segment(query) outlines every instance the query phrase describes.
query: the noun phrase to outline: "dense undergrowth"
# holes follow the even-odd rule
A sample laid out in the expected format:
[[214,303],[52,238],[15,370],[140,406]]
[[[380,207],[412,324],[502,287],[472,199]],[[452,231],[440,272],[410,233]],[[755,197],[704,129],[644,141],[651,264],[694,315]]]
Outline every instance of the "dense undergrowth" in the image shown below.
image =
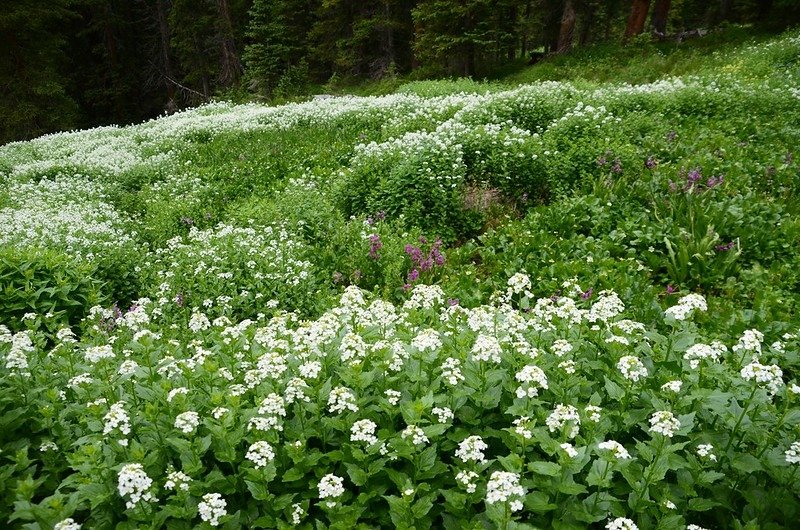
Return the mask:
[[648,73],[681,73],[683,77],[630,77],[649,84],[600,83],[608,78],[573,73],[574,81],[546,81],[514,87],[465,81],[409,83],[389,96],[332,98],[272,107],[218,103],[134,126],[64,133],[0,147],[0,363],[0,519],[24,528],[242,527],[561,528],[635,524],[642,528],[782,528],[800,518],[800,389],[797,385],[800,284],[797,147],[800,143],[800,38],[796,32],[710,54],[686,53],[683,60],[652,60]]

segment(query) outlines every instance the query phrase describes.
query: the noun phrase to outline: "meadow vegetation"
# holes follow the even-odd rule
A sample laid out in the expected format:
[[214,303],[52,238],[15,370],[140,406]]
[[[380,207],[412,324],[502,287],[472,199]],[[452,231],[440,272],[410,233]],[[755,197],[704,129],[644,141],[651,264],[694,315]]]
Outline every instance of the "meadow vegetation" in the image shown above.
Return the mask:
[[0,147],[0,520],[18,528],[378,528],[791,528],[800,518],[800,165],[800,33],[792,31],[775,38],[692,52],[628,68],[630,84],[594,73],[614,64],[614,53],[596,47],[590,67],[559,70],[549,62],[491,83],[463,80],[409,82],[390,95],[320,99],[275,106],[218,102],[136,125],[60,133]]

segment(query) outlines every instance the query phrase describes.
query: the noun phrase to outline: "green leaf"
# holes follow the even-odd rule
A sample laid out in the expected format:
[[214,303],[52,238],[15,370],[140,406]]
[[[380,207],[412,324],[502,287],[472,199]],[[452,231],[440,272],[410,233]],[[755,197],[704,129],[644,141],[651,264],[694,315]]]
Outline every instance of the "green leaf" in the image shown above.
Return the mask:
[[536,461],[528,464],[528,470],[541,475],[552,476],[556,476],[560,475],[561,470],[561,466],[555,463],[542,461]]
[[614,382],[606,376],[604,376],[605,385],[604,385],[609,398],[616,401],[620,401],[623,397],[625,393],[625,391],[621,386]]
[[551,511],[557,508],[558,506],[549,502],[549,497],[545,492],[539,491],[529,493],[525,498],[524,503],[526,508],[533,512],[540,513]]
[[694,498],[689,500],[688,507],[689,511],[706,511],[721,505],[719,503],[710,499],[704,498]]
[[732,462],[732,467],[746,474],[753,473],[764,469],[760,461],[752,455],[748,454],[740,454],[735,456]]
[[367,481],[369,477],[365,471],[359,466],[355,464],[349,463],[345,463],[345,465],[348,475],[354,484],[358,486],[363,486]]

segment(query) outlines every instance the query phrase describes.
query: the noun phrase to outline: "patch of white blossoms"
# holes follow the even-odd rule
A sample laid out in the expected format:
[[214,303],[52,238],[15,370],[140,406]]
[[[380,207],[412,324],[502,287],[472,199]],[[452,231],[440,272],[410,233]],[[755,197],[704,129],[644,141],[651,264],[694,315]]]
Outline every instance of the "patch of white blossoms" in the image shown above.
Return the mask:
[[563,429],[569,424],[570,428],[567,434],[569,438],[574,438],[579,433],[580,419],[577,408],[571,405],[558,404],[555,409],[546,419],[546,423],[551,433]]
[[[334,474],[327,474],[319,481],[318,488],[320,499],[336,499],[344,494],[345,490],[343,485],[344,479]],[[336,501],[332,500],[325,503],[330,507],[336,506]]]
[[692,369],[697,369],[702,360],[718,361],[722,354],[723,354],[727,351],[727,347],[719,341],[715,341],[710,345],[699,343],[692,346],[686,351],[683,357],[686,360],[688,360]]
[[250,446],[245,456],[246,459],[254,463],[256,469],[259,469],[265,466],[274,459],[275,454],[269,443],[265,441],[257,441]]
[[658,433],[671,438],[680,429],[681,425],[678,419],[669,411],[656,411],[651,417],[649,421],[651,426],[649,430],[651,432]]
[[476,482],[479,476],[476,472],[472,471],[465,471],[461,470],[456,476],[456,480],[459,484],[465,488],[468,493],[474,493],[478,487]]
[[190,434],[199,426],[199,416],[197,412],[193,411],[186,411],[177,416],[174,422],[174,427],[186,434]]
[[414,445],[421,445],[429,443],[429,439],[421,428],[415,425],[408,425],[401,433],[401,438],[405,439],[410,438]]
[[137,463],[123,465],[118,475],[118,491],[121,496],[126,498],[126,508],[133,509],[141,502],[153,502],[157,500],[150,491],[153,485],[153,481],[147,474],[141,464]]
[[464,462],[476,462],[481,463],[487,461],[483,452],[489,447],[480,436],[470,436],[460,442],[459,447],[455,452],[455,456]]
[[497,338],[489,335],[479,334],[471,351],[471,358],[476,361],[500,363],[501,361],[502,348]]
[[54,525],[53,530],[81,530],[81,525],[75,522],[74,518],[67,518],[59,522]]
[[610,451],[613,456],[617,459],[630,459],[631,456],[627,450],[618,442],[611,440],[605,441],[598,444],[598,449]]
[[368,446],[378,442],[378,438],[374,435],[377,428],[377,424],[369,419],[364,419],[355,422],[351,428],[351,433],[350,440],[355,442],[360,441],[365,442]]
[[794,464],[800,464],[800,441],[794,441],[791,445],[785,452],[785,459],[787,463]]
[[621,517],[620,517],[610,521],[606,524],[606,530],[639,530],[638,526],[630,519]]
[[358,408],[355,396],[351,390],[345,387],[337,387],[330,392],[328,399],[328,405],[330,413],[337,414],[349,410],[352,412],[358,412]]
[[780,367],[776,365],[763,365],[756,361],[745,366],[741,369],[740,374],[742,378],[749,381],[754,379],[757,384],[766,387],[770,395],[775,395],[780,388],[784,384],[782,379],[783,373]]
[[486,503],[493,504],[499,502],[506,503],[507,501],[512,512],[521,510],[523,506],[521,500],[526,494],[525,490],[519,483],[520,477],[516,473],[501,471],[496,471],[492,473],[487,484]]
[[202,500],[198,505],[198,511],[202,521],[208,522],[212,526],[219,526],[221,518],[227,515],[227,503],[220,493],[208,493],[202,496]]
[[681,298],[676,305],[669,308],[665,311],[666,315],[671,317],[678,321],[686,320],[694,311],[699,311],[703,312],[707,311],[707,304],[705,298],[701,295],[695,293],[691,293]]
[[516,388],[516,397],[521,398],[527,397],[532,398],[538,396],[539,389],[548,389],[548,384],[546,376],[542,370],[538,367],[533,365],[526,365],[521,371],[516,373],[515,379],[522,384]]
[[168,490],[175,490],[188,491],[190,483],[192,479],[186,474],[181,471],[173,470],[167,473],[167,480],[164,485],[164,488]]
[[617,362],[617,367],[625,378],[630,380],[636,382],[643,378],[647,377],[648,373],[647,369],[639,358],[635,356],[624,356]]

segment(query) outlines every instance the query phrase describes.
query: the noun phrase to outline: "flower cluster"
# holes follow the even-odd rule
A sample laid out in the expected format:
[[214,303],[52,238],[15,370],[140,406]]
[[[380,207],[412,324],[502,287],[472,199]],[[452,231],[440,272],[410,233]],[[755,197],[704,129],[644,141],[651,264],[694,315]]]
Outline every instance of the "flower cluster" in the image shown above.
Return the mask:
[[125,506],[129,509],[133,509],[141,502],[153,502],[157,501],[150,491],[153,485],[153,481],[147,474],[141,464],[135,463],[131,464],[127,464],[118,472],[118,491],[121,497],[127,497]]

